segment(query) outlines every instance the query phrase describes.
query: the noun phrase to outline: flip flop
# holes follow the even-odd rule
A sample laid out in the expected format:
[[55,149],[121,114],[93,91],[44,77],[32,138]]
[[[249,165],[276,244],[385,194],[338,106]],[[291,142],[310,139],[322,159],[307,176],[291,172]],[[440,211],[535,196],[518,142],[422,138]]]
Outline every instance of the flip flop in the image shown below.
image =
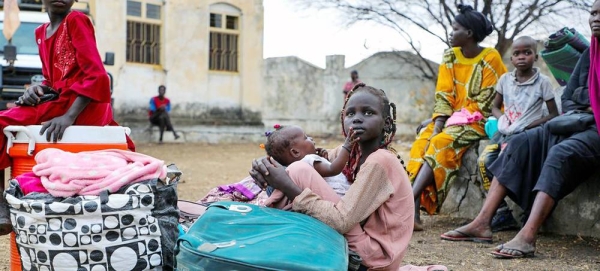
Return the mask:
[[461,236],[452,236],[448,235],[445,233],[440,236],[442,240],[453,241],[466,241],[478,243],[492,243],[492,237],[480,237],[461,232],[457,230],[453,230],[447,233],[453,232],[457,233]]
[[[513,259],[526,258],[530,258],[534,257],[535,251],[536,250],[530,251],[525,251],[518,249],[517,249],[505,247],[503,243],[499,248],[499,249],[490,253],[495,257],[499,259]],[[501,252],[502,249],[508,249],[518,253],[517,255],[512,254],[504,253]]]

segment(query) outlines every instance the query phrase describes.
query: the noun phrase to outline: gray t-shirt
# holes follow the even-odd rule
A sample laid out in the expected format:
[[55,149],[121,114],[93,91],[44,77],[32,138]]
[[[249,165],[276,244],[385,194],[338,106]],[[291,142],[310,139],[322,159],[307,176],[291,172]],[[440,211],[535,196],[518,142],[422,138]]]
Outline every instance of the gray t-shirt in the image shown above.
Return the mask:
[[555,98],[552,85],[550,79],[546,76],[540,73],[539,68],[534,68],[535,74],[528,81],[521,83],[516,80],[516,70],[502,75],[497,84],[496,91],[503,95],[504,113],[498,121],[498,131],[505,135],[511,135],[515,133],[521,132],[534,121],[543,117],[543,105],[545,102]]

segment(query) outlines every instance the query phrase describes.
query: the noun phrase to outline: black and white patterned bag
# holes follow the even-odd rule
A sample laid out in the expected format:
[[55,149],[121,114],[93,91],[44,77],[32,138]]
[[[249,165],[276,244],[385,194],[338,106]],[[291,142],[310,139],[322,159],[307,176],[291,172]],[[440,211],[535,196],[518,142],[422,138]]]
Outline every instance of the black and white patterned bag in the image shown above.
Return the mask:
[[32,193],[24,197],[17,182],[12,180],[6,192],[6,198],[10,208],[12,222],[24,270],[86,270],[90,271],[111,270],[172,270],[173,260],[173,249],[178,233],[177,226],[178,214],[177,205],[176,182],[164,186],[160,180],[149,180],[124,187],[116,193],[103,193],[98,196],[82,196],[66,198],[55,198],[48,194]]

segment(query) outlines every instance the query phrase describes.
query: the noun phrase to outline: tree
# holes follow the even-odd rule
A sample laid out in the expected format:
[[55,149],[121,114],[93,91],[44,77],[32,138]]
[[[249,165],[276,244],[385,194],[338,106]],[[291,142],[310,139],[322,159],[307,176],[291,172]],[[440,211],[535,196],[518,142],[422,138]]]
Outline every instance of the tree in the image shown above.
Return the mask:
[[413,64],[421,69],[425,78],[436,80],[437,69],[421,55],[419,42],[413,38],[409,32],[410,27],[415,27],[425,33],[434,37],[449,46],[449,36],[451,32],[451,25],[457,12],[456,6],[461,3],[469,4],[484,14],[490,19],[497,37],[495,47],[502,56],[508,51],[516,37],[540,27],[548,31],[548,26],[559,27],[557,23],[561,19],[572,19],[573,14],[580,14],[584,10],[590,10],[592,3],[588,0],[477,0],[471,1],[451,0],[303,0],[296,0],[304,6],[309,8],[328,9],[335,9],[341,12],[350,24],[362,21],[371,21],[391,28],[398,32],[411,48],[421,61]]

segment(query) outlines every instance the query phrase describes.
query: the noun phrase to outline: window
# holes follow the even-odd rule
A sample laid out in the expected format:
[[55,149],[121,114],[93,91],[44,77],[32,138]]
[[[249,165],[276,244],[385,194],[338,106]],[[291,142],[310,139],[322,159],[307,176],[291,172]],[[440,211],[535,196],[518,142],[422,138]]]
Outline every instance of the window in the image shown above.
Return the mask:
[[210,70],[225,71],[229,71],[238,72],[238,34],[231,34],[215,32],[211,31],[210,36],[210,47],[209,68]]
[[[218,71],[238,72],[239,70],[238,64],[239,52],[239,11],[231,6],[224,7],[218,6],[214,11],[212,6],[209,21],[210,26],[209,45],[209,70]],[[227,5],[225,4],[214,4],[217,5]]]
[[126,58],[127,62],[147,64],[160,65],[161,49],[162,4],[162,0],[127,0],[127,41]]

